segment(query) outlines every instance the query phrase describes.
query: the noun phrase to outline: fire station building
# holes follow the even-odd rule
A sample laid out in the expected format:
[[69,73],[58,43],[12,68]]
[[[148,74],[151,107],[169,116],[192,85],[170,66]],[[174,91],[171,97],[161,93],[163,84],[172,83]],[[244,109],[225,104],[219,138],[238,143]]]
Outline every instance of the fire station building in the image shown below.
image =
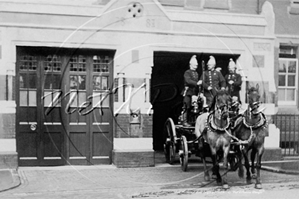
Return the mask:
[[[205,64],[211,54],[215,57],[223,75],[228,74],[228,64],[231,57],[236,63],[237,69],[243,80],[241,95],[243,107],[247,107],[246,87],[259,85],[263,110],[270,120],[278,110],[277,97],[277,84],[275,66],[276,58],[275,13],[270,2],[226,0],[191,0],[181,1],[159,0],[109,0],[63,1],[29,0],[25,2],[20,0],[0,0],[0,164],[0,168],[21,166],[114,164],[121,167],[132,166],[155,166],[154,158],[155,152],[163,149],[163,139],[164,123],[169,116],[176,122],[180,112],[182,99],[180,93],[183,88],[183,72],[189,68],[189,61],[192,55],[196,55],[199,65],[197,72],[202,75],[202,60]],[[276,154],[279,148],[279,130],[271,121],[265,145],[267,158],[269,152]]]

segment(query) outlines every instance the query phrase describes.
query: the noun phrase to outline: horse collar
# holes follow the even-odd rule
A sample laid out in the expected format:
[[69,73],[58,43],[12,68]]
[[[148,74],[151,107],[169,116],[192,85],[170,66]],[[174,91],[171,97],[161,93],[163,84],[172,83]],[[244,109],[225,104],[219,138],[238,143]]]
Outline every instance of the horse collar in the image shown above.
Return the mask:
[[209,129],[211,131],[226,131],[229,127],[230,123],[230,119],[228,117],[227,120],[227,125],[223,128],[218,127],[214,122],[213,118],[213,114],[211,114],[213,113],[209,114],[206,124],[207,129]]
[[259,112],[260,118],[260,120],[255,124],[251,125],[246,122],[246,116],[243,117],[243,123],[247,128],[254,129],[259,128],[265,126],[263,127],[267,127],[268,123],[268,122],[264,114],[260,113]]

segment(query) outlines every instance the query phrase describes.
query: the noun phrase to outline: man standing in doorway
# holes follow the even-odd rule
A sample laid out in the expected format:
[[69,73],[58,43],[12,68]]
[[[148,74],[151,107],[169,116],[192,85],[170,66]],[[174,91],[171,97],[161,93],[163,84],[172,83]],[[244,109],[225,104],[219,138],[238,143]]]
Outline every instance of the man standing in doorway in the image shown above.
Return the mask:
[[218,92],[216,91],[221,89],[224,90],[226,86],[226,84],[225,80],[223,76],[220,71],[215,70],[216,62],[215,58],[212,56],[210,56],[210,58],[208,62],[207,63],[208,70],[207,71],[203,71],[203,73],[200,79],[204,82],[202,82],[204,90],[204,95],[206,98],[208,107],[210,107],[212,103],[213,99],[213,98],[216,94]]
[[198,63],[196,57],[196,55],[193,55],[190,60],[189,65],[190,65],[190,69],[186,70],[184,74],[184,89],[182,92],[183,98],[184,96],[183,103],[183,109],[182,122],[183,126],[187,127],[191,126],[187,121],[188,115],[189,110],[190,112],[191,106],[191,99],[193,95],[197,95],[199,90],[198,86],[202,83],[201,82],[199,79],[199,76],[196,70],[198,67]]

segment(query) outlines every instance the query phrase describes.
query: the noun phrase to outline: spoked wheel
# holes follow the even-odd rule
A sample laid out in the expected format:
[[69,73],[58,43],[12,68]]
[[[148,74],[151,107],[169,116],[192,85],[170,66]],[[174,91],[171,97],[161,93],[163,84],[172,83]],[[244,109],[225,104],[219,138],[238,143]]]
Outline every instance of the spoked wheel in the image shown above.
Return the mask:
[[170,142],[166,140],[166,142],[164,144],[164,151],[166,162],[169,163],[170,159]]
[[175,154],[176,152],[175,151],[176,147],[175,149],[175,144],[174,143],[170,143],[169,152],[169,162],[168,160],[169,164],[174,164],[175,160]]
[[187,171],[188,165],[188,147],[187,140],[185,136],[182,136],[180,141],[181,143],[182,153],[180,155],[180,159],[181,167],[184,172]]
[[166,141],[164,145],[164,149],[166,161],[167,162],[171,164],[173,164],[175,160],[176,148],[176,144],[175,146],[176,140],[176,131],[174,123],[172,119],[170,118],[169,117],[165,123],[164,131],[166,139]]

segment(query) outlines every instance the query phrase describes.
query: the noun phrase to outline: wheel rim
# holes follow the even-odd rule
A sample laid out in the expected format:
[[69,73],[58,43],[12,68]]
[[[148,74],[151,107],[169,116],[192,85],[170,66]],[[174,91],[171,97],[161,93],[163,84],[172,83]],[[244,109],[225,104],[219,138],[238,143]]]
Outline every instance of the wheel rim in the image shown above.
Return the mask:
[[170,143],[167,143],[167,141],[164,145],[164,151],[166,162],[169,163],[170,159],[170,153],[169,149],[170,147]]
[[176,131],[174,123],[172,119],[170,118],[168,118],[166,122],[166,126],[167,134],[170,138],[172,142],[175,142],[176,138]]
[[[166,154],[167,162],[170,162],[168,163],[173,164],[175,159],[176,148],[175,144],[176,140],[176,131],[174,123],[172,119],[170,118],[169,117],[165,123],[165,128],[166,146],[166,150],[167,150]],[[168,144],[170,145],[167,145]]]
[[185,136],[182,136],[181,139],[181,147],[183,151],[183,153],[180,158],[181,158],[181,166],[183,171],[186,171],[187,170],[188,160],[188,150],[187,141]]
[[172,164],[174,163],[175,157],[175,147],[173,143],[171,143],[169,147],[169,163]]

